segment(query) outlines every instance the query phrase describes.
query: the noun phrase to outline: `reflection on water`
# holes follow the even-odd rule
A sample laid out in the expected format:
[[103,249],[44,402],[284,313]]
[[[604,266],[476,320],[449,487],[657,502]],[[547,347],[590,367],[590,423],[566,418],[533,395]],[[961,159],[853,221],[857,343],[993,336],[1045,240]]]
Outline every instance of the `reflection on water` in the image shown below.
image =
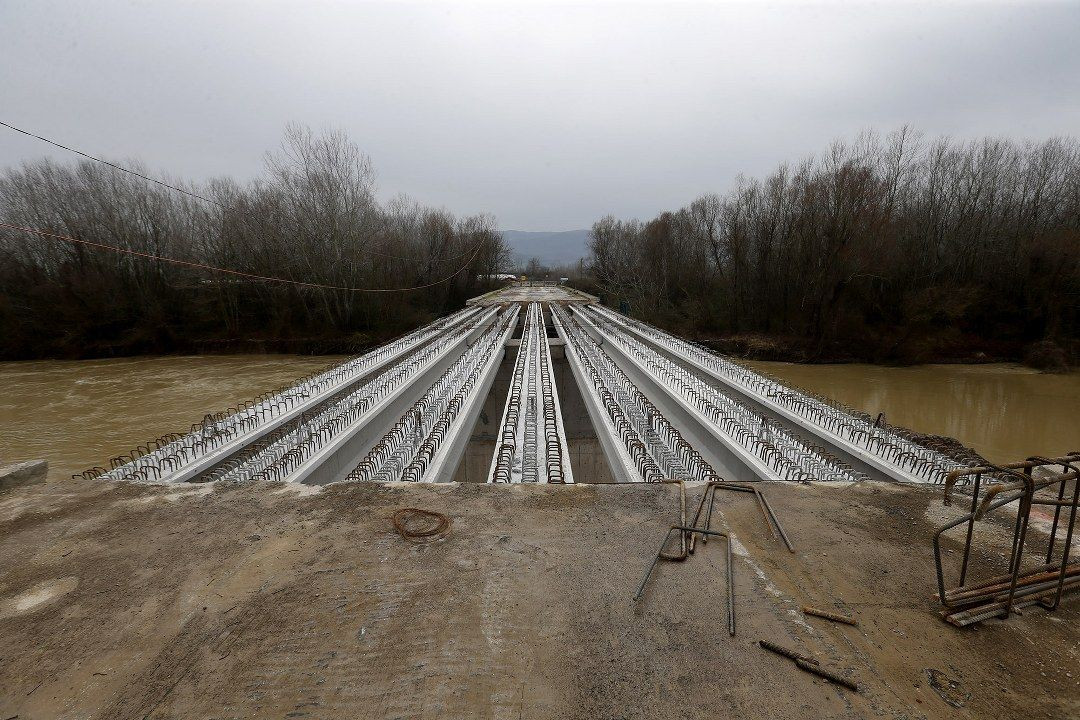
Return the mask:
[[29,459],[45,458],[50,462],[49,481],[59,480],[96,465],[108,466],[108,459],[166,433],[186,430],[209,412],[219,411],[268,390],[274,390],[298,377],[343,359],[334,356],[245,355],[239,356],[155,357],[81,361],[0,362],[0,464]]
[[772,362],[750,362],[752,366],[771,375],[873,415],[885,411],[887,421],[925,433],[946,435],[960,440],[993,462],[1009,462],[1036,454],[1055,455],[1080,449],[1080,372],[1063,375],[1043,374],[1021,366],[1005,364],[973,365],[929,365],[910,367],[888,367],[858,364],[836,365],[802,365]]

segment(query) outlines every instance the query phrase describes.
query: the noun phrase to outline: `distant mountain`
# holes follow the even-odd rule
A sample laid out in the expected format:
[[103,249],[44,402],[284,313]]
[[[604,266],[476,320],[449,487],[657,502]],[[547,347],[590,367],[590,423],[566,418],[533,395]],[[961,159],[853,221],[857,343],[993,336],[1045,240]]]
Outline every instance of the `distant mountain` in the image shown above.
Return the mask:
[[588,254],[586,243],[588,230],[576,230],[556,232],[505,230],[500,231],[514,254],[514,260],[524,265],[531,257],[538,257],[544,265],[551,266],[573,264]]

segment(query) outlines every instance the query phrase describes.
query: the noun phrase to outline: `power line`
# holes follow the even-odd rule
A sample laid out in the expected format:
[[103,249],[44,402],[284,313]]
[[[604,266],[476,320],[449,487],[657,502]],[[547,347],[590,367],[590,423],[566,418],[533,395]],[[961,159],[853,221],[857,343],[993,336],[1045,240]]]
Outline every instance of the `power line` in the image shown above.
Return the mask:
[[383,289],[359,288],[312,283],[256,274],[189,261],[166,257],[144,252],[81,239],[28,227],[0,222],[0,227],[34,234],[45,237],[135,256],[154,261],[167,263],[260,280],[305,287],[353,292],[378,293],[405,292],[429,288],[451,280],[469,267],[483,245],[482,241],[478,242],[469,261],[453,273],[437,281],[417,286]]
[[217,201],[137,172],[73,148],[2,121],[0,121],[0,125],[22,134],[86,158],[103,164],[120,171],[159,185],[214,205],[226,211],[226,206]]
[[[219,208],[224,212],[233,210],[235,215],[236,208],[230,208],[218,201],[154,178],[95,156],[13,125],[0,121],[0,125],[14,131],[102,164],[114,169],[194,198],[211,204]],[[387,258],[413,262],[416,258],[394,255],[367,249],[367,253]],[[446,262],[465,256],[468,251],[445,258],[440,258],[436,262]],[[247,219],[240,217],[243,222],[247,225]],[[477,241],[479,246],[483,241]]]

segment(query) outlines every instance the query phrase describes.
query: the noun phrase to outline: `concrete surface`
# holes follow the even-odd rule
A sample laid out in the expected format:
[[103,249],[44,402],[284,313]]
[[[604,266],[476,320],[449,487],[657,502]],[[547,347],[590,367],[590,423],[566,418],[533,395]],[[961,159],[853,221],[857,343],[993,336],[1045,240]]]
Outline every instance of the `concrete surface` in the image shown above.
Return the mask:
[[467,305],[490,305],[511,302],[573,302],[587,304],[598,301],[596,297],[563,285],[519,282],[510,284],[504,287],[467,301]]
[[[960,511],[942,507],[936,490],[869,483],[841,486],[768,485],[765,489],[799,552],[791,554],[771,536],[750,496],[723,497],[721,524],[735,533],[737,636],[728,637],[724,617],[723,543],[712,541],[684,563],[662,563],[640,603],[632,596],[667,526],[677,519],[677,486],[539,486],[338,484],[319,489],[276,485],[169,487],[78,482],[14,489],[0,500],[0,718],[505,718],[1063,718],[1080,716],[1076,596],[1052,615],[1040,610],[964,632],[937,617],[929,537],[935,525]],[[391,511],[407,505],[442,511],[454,520],[450,537],[428,547],[405,543],[391,528]],[[761,637],[801,650],[865,686],[858,694],[825,683],[755,646]],[[861,625],[850,627],[801,616],[803,603],[853,614]],[[994,559],[1004,546],[991,545],[982,559]],[[702,489],[689,489],[692,504]]]
[[0,466],[0,491],[11,488],[44,483],[48,472],[48,462],[44,460],[33,460]]

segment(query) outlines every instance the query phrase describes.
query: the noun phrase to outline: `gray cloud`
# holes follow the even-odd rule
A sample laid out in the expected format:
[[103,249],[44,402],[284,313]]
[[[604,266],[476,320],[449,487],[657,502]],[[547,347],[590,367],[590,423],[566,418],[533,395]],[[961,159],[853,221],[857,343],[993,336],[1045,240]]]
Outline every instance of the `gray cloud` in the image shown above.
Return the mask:
[[[0,118],[110,158],[138,157],[154,170],[196,179],[225,174],[244,179],[260,174],[263,152],[275,146],[289,120],[344,129],[373,158],[384,198],[404,191],[417,200],[463,213],[492,212],[506,228],[555,230],[584,227],[603,214],[644,217],[684,204],[702,192],[726,190],[738,174],[757,175],[867,127],[886,131],[907,122],[926,133],[968,137],[990,134],[1035,138],[1076,132],[1080,125],[1080,4],[871,3],[687,4],[354,4],[319,2],[74,3],[0,0]],[[4,130],[0,135],[0,167],[58,152]]]

